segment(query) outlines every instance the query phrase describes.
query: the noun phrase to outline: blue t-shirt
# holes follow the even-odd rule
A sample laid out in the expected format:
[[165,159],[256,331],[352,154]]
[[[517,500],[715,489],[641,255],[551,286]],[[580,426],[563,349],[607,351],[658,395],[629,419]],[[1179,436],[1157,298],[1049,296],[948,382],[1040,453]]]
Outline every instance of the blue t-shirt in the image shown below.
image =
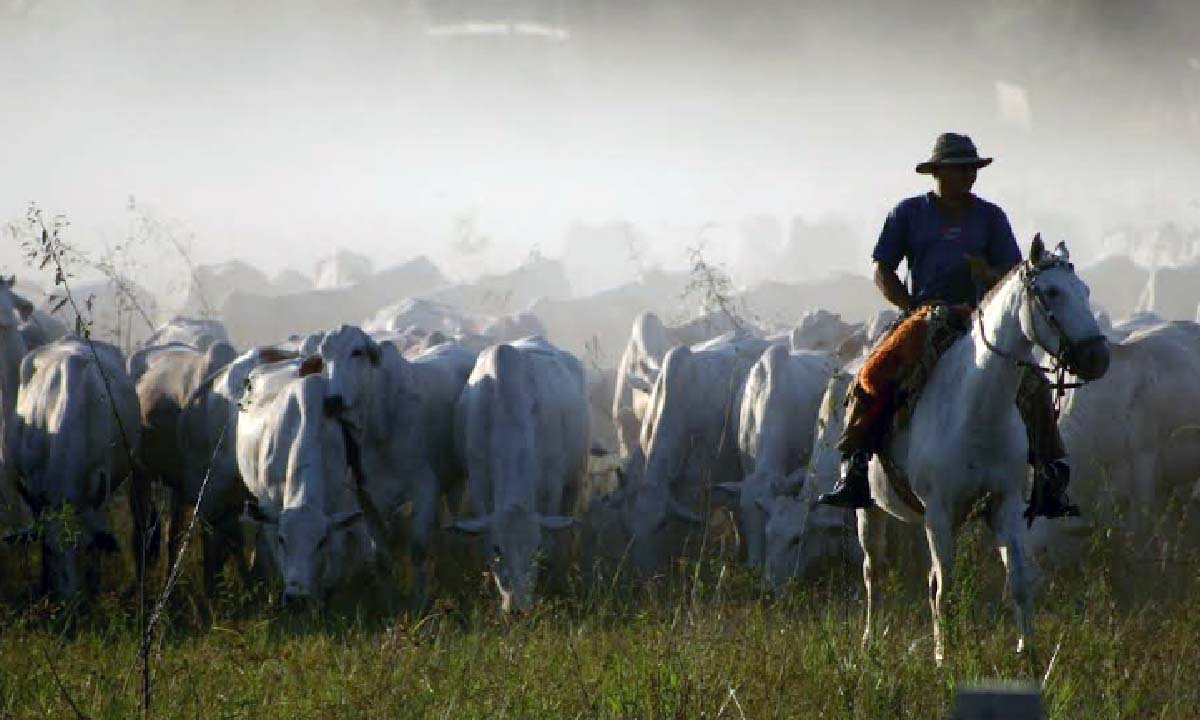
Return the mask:
[[912,277],[914,299],[919,303],[935,299],[943,302],[976,304],[982,292],[971,279],[967,258],[974,257],[984,260],[994,269],[1006,271],[1021,261],[1020,251],[1005,213],[997,206],[974,195],[963,218],[952,224],[939,211],[935,195],[931,192],[902,200],[887,217],[873,253],[873,258],[894,272],[902,259],[907,261]]

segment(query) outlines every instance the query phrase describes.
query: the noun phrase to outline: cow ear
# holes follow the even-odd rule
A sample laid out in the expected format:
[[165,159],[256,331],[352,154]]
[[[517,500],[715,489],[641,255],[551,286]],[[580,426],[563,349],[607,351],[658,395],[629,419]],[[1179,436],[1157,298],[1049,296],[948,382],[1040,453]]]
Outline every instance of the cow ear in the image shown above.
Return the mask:
[[795,495],[801,488],[806,480],[807,472],[805,468],[801,467],[789,474],[774,486],[775,494]]
[[461,534],[476,535],[483,533],[487,529],[488,522],[486,518],[469,518],[457,520],[450,524],[447,529]]
[[1046,251],[1040,233],[1037,233],[1032,241],[1029,253],[1029,261],[1035,265],[1039,264],[1044,260]]
[[330,521],[331,528],[336,529],[344,529],[354,524],[363,518],[363,513],[361,509],[339,512],[331,516]]
[[368,340],[365,350],[367,358],[372,365],[379,365],[382,354],[382,350],[379,344],[373,340]]
[[39,535],[33,528],[24,528],[5,535],[3,539],[4,544],[15,545],[31,544],[39,540]]
[[721,482],[714,485],[714,490],[733,498],[737,498],[741,495],[743,483],[740,481],[728,481],[726,482]]
[[539,515],[538,520],[541,527],[546,530],[553,531],[559,531],[569,529],[577,523],[576,519],[568,516],[552,515]]
[[16,310],[22,322],[28,322],[32,316],[34,311],[34,306],[29,300],[19,297],[14,297]]
[[323,370],[323,358],[319,355],[313,355],[304,359],[301,363],[299,369],[299,376],[304,377],[310,375],[320,374]]
[[669,502],[669,509],[674,516],[683,521],[692,524],[703,525],[704,521],[703,517],[688,508],[684,506],[673,498]]
[[242,520],[257,523],[263,523],[270,524],[272,521],[261,509],[257,502],[252,500],[245,501],[243,513],[241,517]]

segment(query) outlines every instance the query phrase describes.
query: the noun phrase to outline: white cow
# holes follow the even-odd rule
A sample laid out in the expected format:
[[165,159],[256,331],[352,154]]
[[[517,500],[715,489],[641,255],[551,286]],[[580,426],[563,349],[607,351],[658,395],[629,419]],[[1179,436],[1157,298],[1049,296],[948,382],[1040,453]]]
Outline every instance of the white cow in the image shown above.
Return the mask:
[[15,296],[20,302],[17,306],[24,318],[19,326],[21,335],[28,351],[43,346],[59,339],[68,333],[68,329],[63,322],[41,309],[33,309],[25,317],[22,302],[32,309],[32,305],[19,296]]
[[[11,469],[20,494],[41,526],[44,587],[60,598],[95,588],[96,551],[116,551],[116,544],[106,527],[105,506],[117,488],[135,472],[134,461],[138,448],[138,398],[116,347],[97,341],[89,343],[70,335],[27,355],[21,364],[20,387],[16,410],[7,432],[7,443],[12,455]],[[136,539],[141,538],[145,517],[144,486],[136,481],[131,492]]]
[[369,566],[375,558],[375,541],[365,523],[354,490],[343,430],[338,420],[325,414],[330,381],[320,374],[321,360],[316,356],[305,361],[294,360],[257,367],[250,374],[240,408],[236,442],[238,466],[253,500],[246,505],[247,515],[260,523],[260,549],[264,547],[283,586],[283,604],[309,600],[324,601],[336,587],[347,585],[357,571]]
[[836,353],[841,345],[857,331],[862,329],[863,325],[847,323],[837,314],[821,309],[806,311],[801,317],[792,333],[792,347],[797,350],[812,350]]
[[454,448],[454,406],[475,362],[475,355],[457,344],[441,344],[409,361],[390,343],[378,343],[357,327],[343,326],[322,338],[319,350],[329,382],[329,409],[347,428],[357,456],[361,458],[361,474],[370,507],[363,507],[373,531],[390,547],[399,544],[404,537],[403,507],[411,503],[411,533],[409,550],[414,572],[414,602],[424,603],[426,563],[438,515],[440,499],[445,495],[452,510],[461,503],[463,469]]
[[203,570],[207,590],[211,590],[217,574],[228,558],[233,557],[243,571],[241,529],[238,520],[246,501],[250,499],[238,467],[236,449],[239,414],[238,403],[242,398],[251,372],[257,367],[297,358],[296,352],[271,347],[250,349],[217,371],[206,376],[190,394],[181,408],[177,423],[177,438],[181,461],[177,482],[172,494],[172,506],[195,508],[198,500],[200,516],[210,530],[203,543]]
[[175,343],[182,343],[203,351],[212,345],[219,342],[229,343],[229,339],[225,327],[220,321],[211,319],[200,319],[177,316],[155,330],[153,334],[143,343],[144,347],[160,346]]
[[[180,416],[192,395],[203,382],[234,359],[236,354],[228,343],[216,342],[204,350],[180,343],[147,348],[134,354],[128,362],[131,378],[135,383],[140,406],[141,458],[150,480],[157,480],[170,491],[168,534],[168,563],[173,562],[179,549],[185,512],[193,507],[186,502],[189,497],[194,505],[194,488],[188,488],[185,480],[189,459],[184,454],[180,445]],[[201,534],[206,561],[205,589],[212,594],[215,578],[210,572],[208,557],[217,550],[209,545],[220,542],[231,533],[222,531],[221,516],[204,518],[213,531]],[[235,523],[231,529],[235,537],[237,528]]]
[[635,318],[630,335],[618,367],[612,409],[620,454],[623,459],[629,458],[639,447],[638,436],[649,405],[649,398],[667,352],[673,347],[680,345],[691,345],[735,330],[735,326],[726,314],[720,313],[705,315],[679,327],[667,327],[653,312],[645,312]]
[[1174,502],[1191,503],[1200,464],[1200,326],[1190,322],[1171,322],[1151,326],[1131,334],[1124,342],[1112,345],[1109,372],[1103,377],[1073,392],[1063,410],[1059,425],[1074,467],[1070,492],[1084,515],[1075,523],[1035,523],[1030,545],[1051,560],[1073,560],[1080,547],[1068,540],[1072,530],[1086,530],[1097,522],[1109,524],[1115,521],[1114,510],[1123,515],[1138,552],[1143,552],[1156,522]]
[[845,426],[845,399],[858,367],[854,365],[831,376],[823,393],[811,439],[812,448],[807,466],[796,472],[797,483],[789,483],[789,492],[777,494],[759,505],[766,515],[763,584],[767,588],[778,593],[792,577],[801,577],[817,564],[841,558],[860,563],[853,516],[840,509],[815,504],[819,495],[832,489],[840,470],[840,453],[835,446]]
[[[559,531],[571,526],[577,491],[588,464],[588,413],[582,366],[576,358],[537,337],[487,348],[480,356],[459,401],[456,416],[457,443],[468,471],[469,492],[475,517],[457,520],[452,527],[462,532],[483,535],[504,612],[526,610],[532,603],[537,571],[534,555],[546,545],[542,531]],[[555,560],[562,560],[562,543],[557,543],[549,549]]]
[[[16,280],[12,278],[0,278],[0,438],[6,437],[6,429],[12,418],[17,402],[21,365],[27,349],[22,327],[33,318],[33,306],[11,290]],[[0,523],[13,524],[20,522],[25,517],[15,486],[0,473]],[[9,462],[10,454],[6,447],[0,442],[0,469]]]
[[640,451],[627,460],[625,483],[633,490],[626,495],[626,522],[632,539],[631,558],[634,569],[643,576],[652,572],[664,560],[663,551],[674,552],[679,541],[687,537],[689,530],[669,522],[678,519],[691,525],[705,521],[711,489],[720,483],[741,480],[741,465],[738,451],[737,428],[743,385],[751,368],[767,346],[767,340],[732,333],[692,347],[680,346],[668,351],[650,397],[650,406],[642,425],[639,446],[645,449],[643,464]]
[[744,480],[721,482],[720,489],[733,493],[737,499],[749,566],[760,566],[764,561],[766,513],[764,509],[770,499],[778,495],[794,493],[802,481],[812,447],[812,439],[820,402],[830,377],[837,369],[839,363],[831,353],[805,351],[789,352],[787,348],[776,345],[767,349],[750,370],[741,399],[738,429],[738,443]]

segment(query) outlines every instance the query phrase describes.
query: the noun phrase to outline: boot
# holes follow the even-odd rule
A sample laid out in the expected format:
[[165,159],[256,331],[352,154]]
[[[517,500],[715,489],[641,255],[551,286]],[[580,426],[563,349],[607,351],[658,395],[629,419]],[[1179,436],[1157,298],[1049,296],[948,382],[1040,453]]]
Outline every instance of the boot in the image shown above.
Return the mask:
[[868,475],[870,452],[862,450],[857,450],[843,458],[840,477],[832,490],[819,496],[817,503],[850,509],[863,509],[872,507],[874,503],[870,493]]
[[1065,492],[1070,478],[1070,466],[1064,457],[1041,464],[1035,471],[1033,489],[1028,506],[1024,514],[1029,528],[1037,516],[1050,518],[1075,517],[1081,515],[1078,506],[1071,504]]

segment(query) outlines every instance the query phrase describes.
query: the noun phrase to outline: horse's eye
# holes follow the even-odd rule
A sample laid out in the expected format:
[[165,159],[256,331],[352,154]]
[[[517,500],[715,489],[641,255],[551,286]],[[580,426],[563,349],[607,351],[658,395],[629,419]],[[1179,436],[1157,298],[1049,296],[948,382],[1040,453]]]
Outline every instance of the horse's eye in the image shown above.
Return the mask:
[[1051,287],[1045,293],[1047,297],[1052,299],[1056,298],[1060,295],[1060,291],[1056,287]]
[[364,353],[361,348],[356,348],[351,353],[351,357],[356,357],[354,358],[362,357]]
[[800,536],[795,536],[790,539],[789,546],[792,547],[798,546],[800,540]]

